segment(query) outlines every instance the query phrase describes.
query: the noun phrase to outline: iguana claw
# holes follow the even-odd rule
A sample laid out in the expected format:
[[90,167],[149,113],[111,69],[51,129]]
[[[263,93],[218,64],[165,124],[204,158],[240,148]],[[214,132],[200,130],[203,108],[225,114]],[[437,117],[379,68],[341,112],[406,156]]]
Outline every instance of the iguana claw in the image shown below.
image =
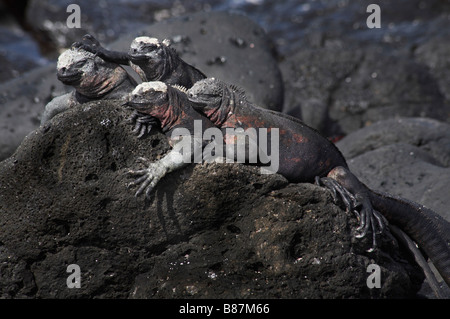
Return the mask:
[[130,124],[134,124],[134,128],[133,128],[132,132],[140,138],[151,132],[153,126],[155,125],[159,125],[158,120],[153,117],[149,115],[143,114],[136,111],[130,116],[129,121]]
[[[135,194],[136,197],[140,196],[145,190],[145,195],[148,199],[153,189],[157,184],[161,178],[165,176],[168,170],[166,166],[162,165],[159,161],[157,162],[149,163],[147,169],[135,170],[129,170],[128,173],[135,176],[140,176],[128,185],[128,187],[135,186],[141,184]],[[147,163],[150,161],[145,158],[139,157],[138,161]]]
[[317,185],[326,187],[331,191],[334,201],[337,202],[337,194],[339,194],[346,208],[346,212],[352,212],[356,215],[360,222],[360,224],[356,229],[355,238],[362,238],[366,236],[370,228],[372,232],[372,247],[367,251],[369,252],[374,251],[377,246],[377,242],[376,235],[382,233],[387,223],[385,217],[373,208],[370,202],[364,200],[361,195],[357,194],[355,195],[351,193],[334,179],[327,177],[320,178],[316,176],[315,182]]
[[95,37],[90,34],[85,34],[82,38],[83,42],[90,45],[94,46],[101,47],[101,45],[97,39]]
[[88,34],[87,33],[84,37],[83,35],[82,41],[78,41],[73,43],[71,46],[73,48],[77,48],[96,54],[101,50],[103,49],[103,48],[98,41],[92,35]]

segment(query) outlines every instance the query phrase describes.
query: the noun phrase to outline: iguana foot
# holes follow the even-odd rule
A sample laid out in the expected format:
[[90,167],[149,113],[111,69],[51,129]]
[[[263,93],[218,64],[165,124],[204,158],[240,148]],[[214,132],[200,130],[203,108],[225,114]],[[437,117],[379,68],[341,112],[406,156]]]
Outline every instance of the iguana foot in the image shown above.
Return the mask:
[[101,43],[100,45],[99,41],[89,34],[85,34],[87,35],[84,35],[81,42],[74,42],[71,47],[78,48],[79,48],[92,53],[94,54],[98,53],[98,50],[102,50]]
[[150,134],[151,130],[154,125],[159,125],[159,123],[157,119],[149,115],[144,114],[137,111],[135,111],[130,117],[128,120],[130,124],[134,124],[134,128],[133,128],[132,132],[140,138],[141,138],[147,134]]
[[165,176],[168,171],[167,167],[159,161],[151,163],[147,158],[140,157],[136,160],[143,163],[149,166],[145,169],[137,170],[129,170],[128,173],[134,176],[140,176],[135,181],[130,183],[127,187],[135,186],[140,184],[140,186],[135,194],[136,197],[140,196],[145,190],[145,195],[148,199],[152,191],[161,178]]
[[101,47],[100,43],[95,37],[90,34],[87,34],[83,36],[82,41],[86,44],[88,44],[94,46]]
[[319,178],[317,175],[315,179],[315,184],[319,186],[324,186],[330,190],[334,201],[336,204],[338,201],[338,194],[339,194],[346,208],[346,212],[355,212],[358,218],[360,218],[359,213],[357,209],[358,204],[355,196],[349,192],[346,188],[342,187],[338,182],[331,178],[327,177]]
[[[337,202],[339,194],[346,208],[346,211],[355,213],[361,224],[356,229],[356,233],[355,237],[360,238],[364,238],[371,229],[372,235],[372,246],[368,251],[370,252],[376,249],[377,245],[377,240],[376,235],[383,232],[387,223],[387,221],[384,216],[373,208],[368,197],[364,195],[364,192],[352,192],[342,185],[339,181],[332,177],[324,177],[322,178],[316,177],[316,185],[325,186],[331,191],[334,201]],[[354,182],[354,180],[350,180],[350,182]]]

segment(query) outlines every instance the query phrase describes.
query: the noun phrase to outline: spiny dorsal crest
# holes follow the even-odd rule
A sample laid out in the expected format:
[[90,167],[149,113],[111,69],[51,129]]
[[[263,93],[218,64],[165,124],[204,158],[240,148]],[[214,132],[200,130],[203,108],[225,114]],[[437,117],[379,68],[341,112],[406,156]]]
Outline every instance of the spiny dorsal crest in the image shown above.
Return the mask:
[[238,86],[234,84],[232,84],[228,86],[230,88],[232,92],[236,93],[241,99],[246,99],[246,94],[245,90]]
[[235,93],[240,99],[245,100],[246,100],[246,92],[242,88],[237,85],[233,84],[228,84],[225,82],[221,80],[213,78],[208,78],[210,79],[206,79],[205,84],[206,84],[205,88],[208,93],[217,95],[218,96],[224,94],[224,90],[228,89],[229,90],[233,93]]
[[182,86],[178,84],[174,84],[173,86],[172,84],[172,87],[186,94],[188,93],[188,89],[183,86]]

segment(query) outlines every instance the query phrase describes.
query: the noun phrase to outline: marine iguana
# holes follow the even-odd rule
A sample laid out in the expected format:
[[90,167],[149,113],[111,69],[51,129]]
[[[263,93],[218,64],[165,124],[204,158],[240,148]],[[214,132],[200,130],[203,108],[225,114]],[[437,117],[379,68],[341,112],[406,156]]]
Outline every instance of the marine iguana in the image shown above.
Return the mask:
[[41,126],[57,114],[62,112],[76,105],[96,100],[105,99],[116,99],[120,100],[127,96],[137,84],[120,65],[110,62],[106,62],[92,53],[79,48],[72,48],[60,54],[57,64],[57,78],[63,83],[71,86],[76,89],[71,92],[55,98],[46,105],[45,110],[41,118]]
[[[145,170],[130,170],[129,173],[136,176],[141,176],[128,186],[141,185],[134,196],[139,196],[145,189],[147,198],[151,191],[161,178],[171,171],[178,169],[188,164],[193,157],[196,149],[200,149],[212,141],[195,136],[194,128],[193,124],[195,120],[200,121],[202,128],[206,129],[215,127],[208,119],[193,109],[182,87],[176,86],[171,86],[159,81],[141,83],[129,94],[128,101],[122,105],[126,106],[130,106],[142,114],[156,118],[160,123],[162,131],[168,138],[172,149],[160,160],[154,163],[150,163],[146,158],[139,157],[137,161],[142,162],[148,166]],[[184,138],[188,138],[191,146],[187,148],[183,141]],[[175,134],[177,129],[182,134]]]
[[[277,112],[263,109],[269,114],[257,113],[255,114],[276,119],[272,121],[264,122],[264,117],[260,118],[251,112],[244,117],[234,119],[255,121],[255,125],[287,124],[286,132],[282,132],[282,145],[287,137],[293,139],[284,145],[290,147],[289,152],[283,160],[281,169],[284,174],[294,171],[296,161],[299,166],[308,165],[315,174],[305,171],[306,180],[300,175],[295,175],[295,181],[304,182],[318,179],[332,190],[335,198],[337,193],[341,194],[348,209],[354,211],[361,220],[360,236],[364,236],[370,226],[376,232],[377,228],[384,229],[386,221],[384,217],[371,207],[371,200],[374,204],[375,208],[385,214],[389,221],[399,225],[412,235],[415,240],[420,243],[448,282],[448,235],[449,225],[435,213],[417,204],[385,194],[375,193],[358,181],[354,175],[349,172],[343,156],[333,144],[297,119]],[[160,82],[140,84],[132,93],[126,104],[160,119],[163,130],[167,135],[176,128],[188,128],[187,134],[192,134],[193,119],[201,119],[207,132],[213,124],[192,112],[192,107],[201,109],[209,105],[209,98],[215,98],[215,94],[223,94],[231,100],[244,106],[243,92],[224,86],[228,91],[224,94],[220,86],[211,91],[200,91],[196,84],[190,91],[180,88],[174,89]],[[148,165],[147,169],[129,171],[131,175],[140,176],[130,186],[141,184],[135,196],[138,196],[144,192],[148,196],[161,178],[170,172],[189,164],[189,161],[183,161],[179,140],[171,141],[173,148],[163,159],[152,163],[142,158],[137,159]],[[440,295],[438,285],[420,252],[404,233],[392,225],[391,232],[400,237],[403,242],[407,241],[408,248],[412,251],[418,263],[423,269],[436,295]],[[316,165],[317,157],[305,157],[305,161],[292,160],[292,166],[283,167],[294,155],[290,155],[297,147],[292,145],[296,143],[307,143],[299,147],[307,154],[311,147],[326,150],[319,153],[328,158],[333,158],[335,164],[340,166],[333,168],[333,162]],[[206,112],[214,121],[227,118],[225,112]],[[183,92],[190,93],[191,104],[184,96]],[[195,145],[204,146],[206,142],[199,139]],[[221,95],[218,104],[226,107],[230,105],[222,102]],[[196,152],[189,149],[187,155],[191,156]],[[436,228],[437,234],[428,233]],[[224,142],[233,140],[225,136]],[[290,175],[284,175],[291,181]],[[253,108],[253,105],[245,105],[247,107]],[[376,228],[374,222],[379,223]],[[317,178],[313,177],[317,173]]]
[[[90,34],[86,34],[83,38],[81,42],[75,42],[72,46],[81,48],[97,55],[103,59],[115,63],[125,65],[130,65],[139,76],[143,82],[152,81],[161,81],[171,85],[179,85],[186,88],[190,88],[194,83],[207,77],[200,70],[182,60],[174,49],[170,45],[170,41],[166,39],[161,42],[156,38],[144,36],[138,37],[133,40],[127,53],[123,52],[108,50],[101,46],[98,40]],[[135,124],[134,132],[141,137],[150,132],[152,126],[156,122],[149,116],[136,111],[129,120]]]
[[[139,196],[145,189],[147,198],[157,182],[169,172],[176,170],[192,163],[209,162],[223,162],[226,156],[232,162],[240,161],[245,162],[249,160],[249,150],[257,146],[257,139],[243,140],[227,144],[225,140],[228,132],[215,127],[209,119],[194,110],[186,95],[187,89],[177,85],[171,86],[159,81],[141,83],[131,93],[127,102],[122,105],[130,106],[142,114],[156,118],[159,122],[163,133],[169,138],[169,143],[173,148],[164,158],[157,162],[151,163],[146,159],[141,157],[137,159],[148,165],[147,169],[134,171],[130,169],[129,174],[142,176],[128,186],[133,186],[142,183],[135,195]],[[268,162],[268,157],[265,152],[259,152],[254,163],[258,164],[257,160]],[[244,146],[245,158],[239,158],[236,146],[240,141],[244,141],[238,146]],[[239,136],[241,132],[233,132],[233,136]],[[207,144],[209,152],[202,152]]]
[[92,35],[88,34],[83,37],[83,42],[77,42],[72,45],[96,54],[104,60],[125,65],[130,65],[138,74],[143,82],[154,81],[160,81],[172,85],[179,85],[186,88],[190,88],[196,81],[206,78],[205,74],[193,66],[181,59],[175,49],[170,46],[170,40],[164,39],[161,43],[157,38],[144,36],[138,37],[133,40],[130,46],[128,53],[108,50],[102,47]]
[[219,128],[234,127],[248,128],[253,127],[280,128],[280,168],[278,172],[287,178],[291,182],[315,182],[325,186],[331,190],[335,199],[340,195],[347,209],[356,213],[360,220],[360,225],[357,229],[359,237],[364,237],[371,228],[373,236],[373,248],[376,248],[376,233],[383,230],[387,222],[397,225],[415,241],[431,259],[447,284],[450,285],[450,223],[431,210],[419,204],[402,198],[371,190],[361,182],[357,178],[349,169],[343,156],[334,144],[298,119],[276,112],[257,107],[246,100],[244,92],[236,87],[213,78],[209,78],[198,82],[188,91],[189,100],[194,103],[192,108],[205,115]]

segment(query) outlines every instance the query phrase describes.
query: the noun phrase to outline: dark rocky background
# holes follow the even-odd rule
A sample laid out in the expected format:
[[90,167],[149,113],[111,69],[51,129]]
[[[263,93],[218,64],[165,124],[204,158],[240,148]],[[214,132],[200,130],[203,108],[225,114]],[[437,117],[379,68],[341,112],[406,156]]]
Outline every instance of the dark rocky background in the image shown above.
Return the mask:
[[[144,155],[155,160],[168,149],[164,138],[158,133],[143,140],[136,140],[124,120],[128,112],[106,102],[81,106],[55,118],[48,126],[38,129],[41,112],[51,99],[69,90],[54,77],[57,55],[88,31],[110,48],[125,50],[133,37],[144,34],[170,38],[182,57],[207,73],[244,86],[252,99],[265,106],[295,115],[336,141],[353,170],[368,186],[420,202],[450,220],[449,204],[450,166],[450,1],[377,1],[381,8],[381,29],[367,29],[366,22],[368,1],[188,1],[4,1],[0,2],[0,151],[0,235],[0,296],[4,298],[55,297],[151,298],[168,297],[400,298],[416,296],[422,279],[408,256],[387,233],[380,250],[371,255],[364,251],[365,240],[355,240],[350,233],[357,221],[332,203],[329,193],[310,184],[290,185],[281,176],[260,176],[255,168],[238,165],[196,165],[166,177],[151,202],[133,198],[126,171],[136,166],[135,157]],[[369,290],[365,284],[367,264],[379,263],[385,280],[382,289]],[[66,267],[73,262],[81,265],[83,289],[66,288]],[[81,5],[81,29],[66,28],[67,7],[71,2]],[[419,294],[431,297],[425,284]]]

